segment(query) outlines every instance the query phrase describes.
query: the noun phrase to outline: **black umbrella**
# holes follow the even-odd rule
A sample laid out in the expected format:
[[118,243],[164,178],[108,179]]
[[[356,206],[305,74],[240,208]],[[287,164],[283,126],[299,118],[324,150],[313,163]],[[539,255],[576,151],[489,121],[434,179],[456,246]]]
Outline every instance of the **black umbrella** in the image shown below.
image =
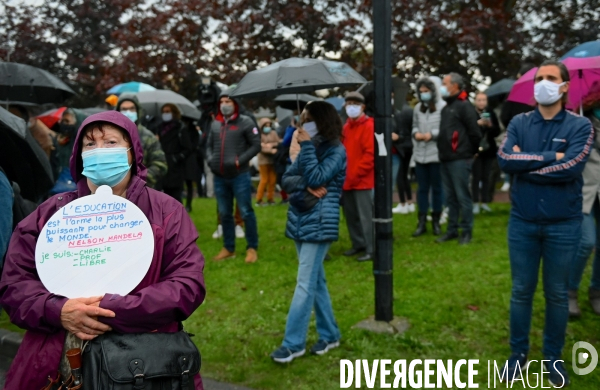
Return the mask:
[[47,156],[28,130],[25,121],[0,107],[0,165],[5,172],[9,180],[19,184],[23,198],[33,201],[37,201],[49,191],[54,184],[52,170]]
[[491,85],[485,90],[485,94],[489,97],[494,97],[510,93],[512,87],[517,80],[510,78],[505,78]]
[[[135,95],[147,115],[155,117],[160,117],[161,109],[164,104],[170,103],[175,105],[180,109],[182,116],[196,120],[200,120],[201,113],[193,103],[183,96],[170,90],[155,90],[153,91],[146,91],[135,93],[126,93],[128,94]],[[122,98],[127,95],[124,94],[120,96]]]
[[342,62],[331,61],[306,58],[290,58],[248,73],[237,85],[231,97],[265,97],[284,94],[297,94],[313,92],[318,89],[322,89],[360,84],[364,84],[368,81],[348,65]]
[[9,102],[16,104],[29,104],[40,105],[48,103],[60,103],[76,93],[62,81],[47,71],[31,66],[23,64],[6,62],[0,62],[0,101]]
[[299,108],[299,111],[303,110],[307,103],[312,101],[323,100],[320,98],[312,95],[306,94],[283,94],[274,99],[278,106],[290,110],[295,110]]

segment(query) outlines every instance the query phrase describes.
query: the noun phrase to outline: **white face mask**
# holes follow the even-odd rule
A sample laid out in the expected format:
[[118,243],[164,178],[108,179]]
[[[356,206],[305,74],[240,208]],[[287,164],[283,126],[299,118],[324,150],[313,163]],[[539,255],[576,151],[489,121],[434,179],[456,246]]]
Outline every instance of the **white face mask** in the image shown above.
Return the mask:
[[535,99],[540,105],[544,106],[548,106],[552,105],[558,101],[563,95],[562,93],[558,93],[561,87],[567,83],[565,82],[558,84],[548,80],[542,80],[534,85],[534,95]]
[[357,118],[361,115],[362,111],[362,107],[359,105],[347,105],[346,108],[346,112],[349,117],[353,119]]
[[302,127],[309,135],[312,139],[318,132],[318,130],[315,122],[313,121],[311,122],[307,122],[302,125]]
[[170,122],[173,118],[173,114],[171,113],[163,113],[162,116],[162,120],[165,122]]

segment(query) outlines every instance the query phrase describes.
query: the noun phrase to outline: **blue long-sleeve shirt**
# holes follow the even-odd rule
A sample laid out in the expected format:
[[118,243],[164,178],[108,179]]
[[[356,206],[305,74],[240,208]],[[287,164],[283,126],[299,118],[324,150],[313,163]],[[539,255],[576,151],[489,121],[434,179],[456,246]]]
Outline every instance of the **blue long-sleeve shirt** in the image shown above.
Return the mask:
[[[553,119],[545,120],[537,108],[533,111],[516,116],[509,124],[506,137],[498,151],[498,162],[503,171],[514,176],[511,188],[512,216],[528,221],[543,224],[548,224],[565,220],[582,218],[582,173],[594,140],[594,130],[590,121],[586,118],[565,110],[560,111]],[[556,153],[564,153],[564,157],[557,161]],[[520,152],[513,152],[513,146],[519,146]]]

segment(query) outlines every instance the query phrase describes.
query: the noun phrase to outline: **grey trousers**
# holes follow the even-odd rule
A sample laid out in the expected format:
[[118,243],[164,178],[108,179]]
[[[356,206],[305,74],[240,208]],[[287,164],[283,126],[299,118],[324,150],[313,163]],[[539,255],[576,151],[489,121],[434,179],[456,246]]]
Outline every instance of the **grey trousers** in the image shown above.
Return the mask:
[[353,249],[365,249],[367,253],[373,254],[373,207],[372,190],[352,190],[348,191],[343,191],[343,210]]
[[205,158],[204,163],[204,170],[206,182],[206,195],[209,199],[214,197],[214,176],[208,164],[208,162]]

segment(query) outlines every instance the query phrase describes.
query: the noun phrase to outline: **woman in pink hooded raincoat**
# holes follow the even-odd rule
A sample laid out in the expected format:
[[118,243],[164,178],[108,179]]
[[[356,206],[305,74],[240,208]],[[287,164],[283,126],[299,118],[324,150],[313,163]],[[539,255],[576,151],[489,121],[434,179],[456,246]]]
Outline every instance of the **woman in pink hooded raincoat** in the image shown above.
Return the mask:
[[[108,111],[87,117],[79,129],[70,163],[71,174],[77,183],[77,191],[58,194],[47,200],[17,226],[10,242],[0,286],[0,305],[5,309],[13,323],[27,330],[22,343],[6,377],[5,390],[38,390],[46,385],[48,377],[56,378],[59,368],[68,331],[84,341],[111,330],[121,333],[176,332],[182,328],[181,322],[188,318],[204,300],[205,292],[203,272],[204,258],[196,244],[198,236],[196,229],[182,205],[171,197],[147,187],[145,182],[146,170],[142,163],[143,153],[136,125],[120,112]],[[49,218],[61,208],[77,198],[91,194],[97,187],[83,174],[82,151],[94,147],[127,146],[130,168],[123,180],[112,187],[113,193],[127,198],[142,210],[151,224],[155,241],[152,263],[145,277],[129,295],[106,294],[102,297],[81,297],[84,299],[71,299],[48,292],[38,277],[34,258],[37,239]],[[109,134],[121,134],[120,145],[105,138]],[[195,379],[195,390],[204,388],[198,374]]]

